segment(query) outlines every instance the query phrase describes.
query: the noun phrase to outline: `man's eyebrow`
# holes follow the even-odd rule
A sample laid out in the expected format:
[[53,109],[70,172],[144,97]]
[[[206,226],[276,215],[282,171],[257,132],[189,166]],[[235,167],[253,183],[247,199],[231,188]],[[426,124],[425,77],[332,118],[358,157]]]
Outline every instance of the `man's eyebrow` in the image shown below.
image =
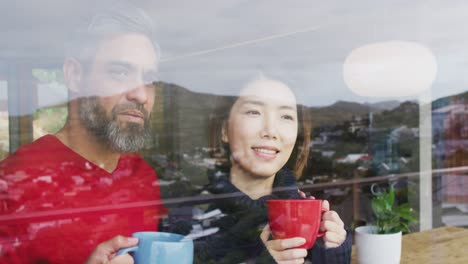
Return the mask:
[[124,61],[120,61],[114,60],[112,61],[110,61],[106,63],[107,65],[112,66],[117,66],[124,67],[130,69],[136,69],[136,67],[130,63]]
[[[125,61],[113,60],[106,63],[106,64],[110,66],[118,66],[126,68],[131,70],[135,70],[138,68],[135,65]],[[154,68],[150,68],[146,70],[145,69],[145,73],[153,74],[157,74],[156,65]]]

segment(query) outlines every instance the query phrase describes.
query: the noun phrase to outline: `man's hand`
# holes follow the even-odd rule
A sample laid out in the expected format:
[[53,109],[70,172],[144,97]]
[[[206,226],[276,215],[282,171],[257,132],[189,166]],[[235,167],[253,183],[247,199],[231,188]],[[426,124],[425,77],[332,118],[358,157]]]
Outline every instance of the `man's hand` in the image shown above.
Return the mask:
[[138,238],[121,236],[119,235],[98,245],[91,254],[85,262],[85,264],[133,264],[134,262],[132,257],[128,254],[123,254],[116,257],[115,255],[119,249],[129,247],[135,246],[138,242]]
[[271,255],[277,263],[282,264],[293,264],[304,263],[304,259],[307,255],[307,249],[294,248],[303,245],[306,241],[305,239],[300,237],[294,238],[285,239],[269,240],[270,235],[271,231],[270,230],[269,225],[266,225],[263,230],[260,236],[263,242]]

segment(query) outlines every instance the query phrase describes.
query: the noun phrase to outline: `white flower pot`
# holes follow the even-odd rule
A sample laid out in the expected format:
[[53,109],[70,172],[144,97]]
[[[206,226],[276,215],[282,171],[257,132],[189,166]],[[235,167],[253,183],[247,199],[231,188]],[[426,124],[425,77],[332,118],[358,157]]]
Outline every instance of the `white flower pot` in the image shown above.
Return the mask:
[[391,234],[376,234],[377,227],[373,226],[362,226],[355,229],[355,242],[357,253],[358,264],[400,264],[402,237],[402,232]]

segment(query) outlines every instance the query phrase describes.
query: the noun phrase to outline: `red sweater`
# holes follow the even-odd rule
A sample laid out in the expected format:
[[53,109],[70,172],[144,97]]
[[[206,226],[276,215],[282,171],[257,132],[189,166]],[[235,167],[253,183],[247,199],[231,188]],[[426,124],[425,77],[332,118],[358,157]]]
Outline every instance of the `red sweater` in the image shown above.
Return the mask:
[[160,194],[157,176],[154,171],[140,156],[133,154],[121,155],[116,169],[111,174],[90,162],[64,145],[55,136],[47,135],[30,144],[23,146],[15,153],[0,163],[0,263],[83,263],[96,245],[117,235],[129,236],[135,231],[157,231],[159,217],[166,213],[166,209],[161,205]]

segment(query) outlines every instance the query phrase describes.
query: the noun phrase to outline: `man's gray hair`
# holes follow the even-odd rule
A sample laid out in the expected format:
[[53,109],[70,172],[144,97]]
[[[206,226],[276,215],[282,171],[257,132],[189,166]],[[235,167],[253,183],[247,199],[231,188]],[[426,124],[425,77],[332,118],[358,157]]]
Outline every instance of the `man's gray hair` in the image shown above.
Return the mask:
[[103,38],[114,35],[129,33],[140,33],[148,37],[153,44],[157,56],[158,62],[160,57],[160,49],[156,41],[155,34],[155,28],[154,23],[150,16],[142,9],[138,8],[127,1],[123,0],[107,0],[105,1],[98,1],[99,5],[96,9],[92,16],[83,26],[79,26],[77,30],[73,32],[67,51],[67,56],[76,58],[83,61],[90,60],[94,54],[99,43]]

